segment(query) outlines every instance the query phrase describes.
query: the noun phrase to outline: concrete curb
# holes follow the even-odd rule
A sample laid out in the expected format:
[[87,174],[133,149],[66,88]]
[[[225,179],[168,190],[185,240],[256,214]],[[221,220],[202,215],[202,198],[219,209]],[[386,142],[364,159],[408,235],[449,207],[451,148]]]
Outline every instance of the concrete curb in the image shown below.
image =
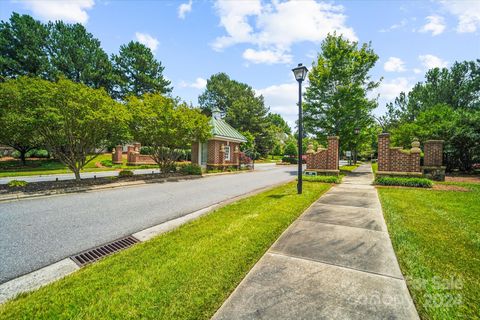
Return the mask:
[[124,182],[118,182],[105,185],[100,185],[88,187],[74,187],[56,190],[52,190],[35,193],[25,193],[23,192],[0,195],[0,203],[3,202],[20,200],[25,199],[58,195],[73,193],[86,192],[109,189],[119,188],[129,186],[134,186],[152,183],[177,182],[178,181],[206,178],[214,176],[258,172],[253,170],[243,170],[245,171],[224,172],[196,175],[179,176],[167,178],[161,178],[149,180],[143,180]]
[[[57,262],[47,266],[6,282],[0,285],[0,305],[20,294],[38,289],[43,286],[47,285],[68,275],[80,269],[70,258],[66,258]],[[214,204],[179,217],[145,229],[132,234],[136,238],[142,242],[148,241],[154,237],[173,230],[214,210],[222,207],[234,202],[290,182],[295,179],[256,189],[240,195]]]
[[12,201],[25,199],[32,198],[56,195],[66,194],[71,193],[88,192],[101,190],[118,188],[130,186],[134,186],[147,184],[152,183],[157,183],[174,182],[186,180],[200,179],[204,176],[198,176],[190,175],[188,176],[181,176],[177,177],[163,178],[148,180],[144,180],[121,182],[117,182],[104,185],[99,185],[87,187],[74,187],[56,190],[52,190],[35,193],[25,193],[23,192],[8,194],[0,196],[0,202]]
[[30,273],[9,281],[0,285],[0,304],[1,304],[21,293],[32,291],[54,281],[58,280],[79,269],[79,268],[71,259],[67,258],[50,265]]

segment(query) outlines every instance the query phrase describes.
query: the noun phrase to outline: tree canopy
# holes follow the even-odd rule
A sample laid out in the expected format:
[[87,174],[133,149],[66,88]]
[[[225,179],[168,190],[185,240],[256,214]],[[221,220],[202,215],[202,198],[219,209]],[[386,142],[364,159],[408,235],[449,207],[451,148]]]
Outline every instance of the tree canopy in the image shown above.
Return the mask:
[[119,54],[112,57],[115,81],[115,87],[114,94],[117,98],[124,99],[129,95],[133,95],[139,97],[147,93],[154,93],[165,94],[171,92],[170,86],[171,82],[165,79],[163,75],[164,68],[160,62],[156,60],[151,50],[144,45],[136,41],[132,41],[125,45],[121,45]]
[[[368,93],[378,86],[379,82],[372,81],[369,73],[378,59],[370,44],[365,43],[360,46],[357,42],[353,42],[335,34],[329,34],[322,43],[320,52],[308,75],[310,83],[305,93],[304,120],[306,133],[315,135],[319,138],[329,135],[336,135],[341,137],[341,149],[352,148],[361,141],[367,138],[364,130],[372,125],[371,112],[377,105],[376,99],[368,99]],[[357,137],[354,128],[360,128],[360,133]]]
[[167,175],[174,167],[175,162],[180,156],[179,149],[185,148],[195,141],[205,141],[211,136],[211,129],[209,123],[208,118],[197,109],[193,109],[184,104],[178,104],[174,99],[157,94],[145,94],[140,98],[133,96],[129,97],[127,104],[128,109],[131,115],[130,128],[134,139],[145,145],[152,147],[152,157],[159,166],[162,173]]
[[409,146],[413,138],[417,138],[423,141],[430,139],[438,139],[445,140],[445,157],[447,170],[459,169],[465,171],[471,170],[473,162],[480,162],[480,60],[473,61],[455,62],[450,69],[444,68],[435,68],[428,71],[425,76],[425,82],[418,82],[408,94],[402,92],[393,103],[388,104],[386,118],[387,130],[392,133],[392,141],[398,145]]
[[204,113],[211,114],[212,110],[219,110],[224,116],[226,121],[240,132],[249,133],[255,138],[254,144],[256,151],[264,156],[273,151],[280,138],[279,133],[286,132],[290,129],[279,114],[269,114],[269,108],[265,106],[263,96],[256,94],[254,89],[250,86],[232,79],[225,73],[219,73],[211,76],[207,81],[207,85],[205,90],[199,97],[199,104]]

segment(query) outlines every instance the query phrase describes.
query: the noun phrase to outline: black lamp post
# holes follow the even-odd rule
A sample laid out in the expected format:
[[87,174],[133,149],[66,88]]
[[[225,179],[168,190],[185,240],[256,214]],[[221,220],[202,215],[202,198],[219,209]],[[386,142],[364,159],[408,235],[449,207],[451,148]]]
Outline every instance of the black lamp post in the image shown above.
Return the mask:
[[356,136],[355,141],[354,159],[354,165],[356,165],[357,161],[357,147],[358,139],[358,135],[360,131],[360,130],[357,126],[354,130],[355,136]]
[[302,195],[302,167],[303,169],[302,160],[302,155],[303,153],[302,148],[303,128],[302,103],[302,82],[305,80],[308,70],[306,67],[299,63],[298,66],[292,70],[294,74],[295,78],[298,82],[299,86],[299,99],[298,106],[299,110],[298,133],[298,172],[297,193]]

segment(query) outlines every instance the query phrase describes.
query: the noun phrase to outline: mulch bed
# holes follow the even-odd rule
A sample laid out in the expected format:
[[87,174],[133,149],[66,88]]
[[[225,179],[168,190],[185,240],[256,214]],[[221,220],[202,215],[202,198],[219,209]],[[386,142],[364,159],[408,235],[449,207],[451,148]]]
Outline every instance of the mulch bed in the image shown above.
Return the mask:
[[167,178],[169,179],[178,177],[179,178],[186,176],[182,174],[171,174],[166,177],[162,176],[159,174],[141,174],[130,177],[107,177],[82,179],[79,183],[74,180],[34,182],[32,182],[23,187],[9,187],[6,185],[0,185],[0,195],[20,192],[29,193],[36,193],[46,191],[51,191],[68,189],[79,188],[87,188],[92,186],[105,185],[123,182],[142,181],[149,183],[153,183],[163,181]]
[[446,176],[445,179],[446,182],[457,182],[476,183],[480,183],[480,176]]

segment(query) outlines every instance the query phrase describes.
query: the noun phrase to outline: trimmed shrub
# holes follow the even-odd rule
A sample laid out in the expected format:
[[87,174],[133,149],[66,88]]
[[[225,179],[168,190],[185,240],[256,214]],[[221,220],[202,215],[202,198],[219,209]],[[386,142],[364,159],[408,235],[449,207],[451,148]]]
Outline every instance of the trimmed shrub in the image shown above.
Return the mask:
[[19,180],[12,180],[8,182],[7,186],[11,188],[24,187],[29,183],[27,181]]
[[134,176],[134,172],[130,170],[123,170],[119,172],[118,176],[121,178],[126,177],[130,177]]
[[140,154],[143,155],[152,155],[153,153],[153,148],[149,146],[142,146],[140,149]]
[[298,159],[294,157],[291,157],[285,156],[282,158],[282,162],[284,162],[292,164],[296,164],[298,163]]
[[110,160],[107,159],[105,160],[100,161],[100,164],[105,167],[111,167],[113,166],[113,162]]
[[202,170],[200,166],[196,164],[182,164],[181,166],[180,164],[179,170],[182,174],[193,175],[200,175],[202,174]]
[[405,177],[377,177],[375,180],[375,184],[379,185],[392,186],[418,187],[425,188],[431,188],[433,184],[431,180],[425,178]]
[[344,176],[337,176],[329,175],[331,176],[316,175],[318,176],[303,175],[303,181],[315,182],[330,183],[337,183],[335,184],[341,183],[342,177]]

